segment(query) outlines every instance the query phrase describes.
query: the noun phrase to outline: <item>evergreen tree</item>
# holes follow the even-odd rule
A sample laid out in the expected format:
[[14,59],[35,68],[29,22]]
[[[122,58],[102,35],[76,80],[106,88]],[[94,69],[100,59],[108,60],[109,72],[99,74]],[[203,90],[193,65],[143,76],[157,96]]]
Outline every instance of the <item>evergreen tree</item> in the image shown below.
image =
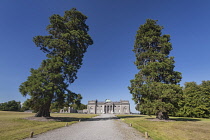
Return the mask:
[[139,72],[135,75],[135,79],[131,80],[131,85],[129,88],[130,92],[133,96],[133,99],[137,105],[136,109],[137,108],[144,114],[149,114],[147,115],[156,114],[156,118],[163,119],[168,119],[168,113],[172,113],[177,110],[178,105],[177,103],[180,97],[182,92],[181,87],[176,83],[179,83],[181,79],[181,73],[174,70],[174,64],[175,62],[173,57],[169,57],[169,54],[172,49],[172,46],[170,42],[170,35],[161,35],[162,26],[156,24],[157,21],[155,20],[148,19],[145,24],[141,25],[137,32],[136,39],[133,51],[134,51],[136,58],[135,64]]
[[178,116],[191,117],[202,117],[209,118],[210,116],[210,101],[209,103],[210,97],[210,81],[201,81],[203,82],[199,85],[196,84],[196,82],[186,82],[183,91],[183,99],[179,102],[181,107],[179,111],[175,114]]
[[202,81],[202,82],[200,86],[201,86],[201,90],[202,92],[200,98],[200,102],[202,102],[202,106],[201,104],[200,107],[202,111],[202,112],[201,116],[204,117],[210,118],[210,82],[209,80],[207,81]]
[[89,29],[85,22],[87,17],[80,12],[74,8],[69,11],[65,11],[65,13],[63,17],[59,15],[52,15],[50,18],[50,23],[47,27],[49,34],[48,36],[36,36],[33,40],[37,47],[39,47],[46,55],[47,59],[42,62],[41,66],[37,69],[31,69],[31,76],[28,77],[27,81],[21,84],[19,90],[23,96],[30,95],[31,97],[28,101],[31,108],[37,112],[36,117],[50,117],[50,109],[51,103],[56,102],[59,107],[64,106],[64,103],[70,99],[67,97],[76,97],[80,96],[71,96],[72,92],[67,89],[69,85],[74,82],[77,77],[76,75],[79,68],[81,67],[84,54],[87,50],[88,46],[94,44],[91,38],[87,33]]

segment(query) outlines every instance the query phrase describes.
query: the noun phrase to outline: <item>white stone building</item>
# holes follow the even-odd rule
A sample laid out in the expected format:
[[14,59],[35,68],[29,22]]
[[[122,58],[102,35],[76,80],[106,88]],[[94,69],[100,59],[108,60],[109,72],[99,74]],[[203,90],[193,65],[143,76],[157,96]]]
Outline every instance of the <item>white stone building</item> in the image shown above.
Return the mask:
[[121,100],[118,102],[113,102],[110,100],[106,99],[105,102],[99,102],[96,100],[88,101],[87,110],[88,114],[130,114],[130,105],[129,101],[125,100]]

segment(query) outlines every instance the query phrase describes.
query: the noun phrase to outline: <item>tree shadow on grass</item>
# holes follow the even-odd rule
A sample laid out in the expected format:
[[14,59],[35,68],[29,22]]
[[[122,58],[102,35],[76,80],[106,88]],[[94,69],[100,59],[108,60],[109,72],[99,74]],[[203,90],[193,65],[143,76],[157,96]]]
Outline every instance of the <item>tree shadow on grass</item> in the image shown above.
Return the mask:
[[186,118],[182,117],[184,118],[170,118],[166,120],[162,120],[155,118],[146,118],[147,120],[154,121],[166,122],[179,121],[202,121],[200,119],[190,118]]
[[56,121],[62,122],[66,122],[79,121],[84,121],[89,119],[91,118],[81,118],[67,117],[50,117],[50,119],[52,119]]
[[52,121],[61,122],[65,122],[80,121],[85,121],[91,118],[83,118],[69,117],[26,117],[28,118],[23,118],[23,119],[35,121],[46,122]]
[[193,118],[186,118],[182,117],[184,118],[172,118],[169,120],[182,121],[201,121],[201,119]]
[[136,118],[140,117],[144,117],[146,116],[138,115],[132,115],[134,116],[130,115],[126,116],[128,115],[123,116],[125,115],[121,116],[116,116],[120,119],[129,118]]

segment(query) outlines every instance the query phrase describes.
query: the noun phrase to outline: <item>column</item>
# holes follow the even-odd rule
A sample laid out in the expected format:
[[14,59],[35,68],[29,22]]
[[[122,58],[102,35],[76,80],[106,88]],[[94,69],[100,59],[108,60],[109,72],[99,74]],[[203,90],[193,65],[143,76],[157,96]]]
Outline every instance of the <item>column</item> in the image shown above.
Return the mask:
[[106,110],[105,114],[107,114],[107,110],[108,106],[106,104]]

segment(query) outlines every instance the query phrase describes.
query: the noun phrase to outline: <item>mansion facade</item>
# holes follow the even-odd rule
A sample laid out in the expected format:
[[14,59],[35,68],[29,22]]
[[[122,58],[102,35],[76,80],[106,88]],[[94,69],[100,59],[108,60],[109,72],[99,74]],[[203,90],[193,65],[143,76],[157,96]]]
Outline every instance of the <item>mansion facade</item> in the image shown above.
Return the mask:
[[125,100],[121,100],[118,102],[113,102],[110,100],[106,99],[105,102],[99,102],[96,100],[88,101],[87,109],[87,113],[90,114],[130,114],[130,105],[129,101]]

